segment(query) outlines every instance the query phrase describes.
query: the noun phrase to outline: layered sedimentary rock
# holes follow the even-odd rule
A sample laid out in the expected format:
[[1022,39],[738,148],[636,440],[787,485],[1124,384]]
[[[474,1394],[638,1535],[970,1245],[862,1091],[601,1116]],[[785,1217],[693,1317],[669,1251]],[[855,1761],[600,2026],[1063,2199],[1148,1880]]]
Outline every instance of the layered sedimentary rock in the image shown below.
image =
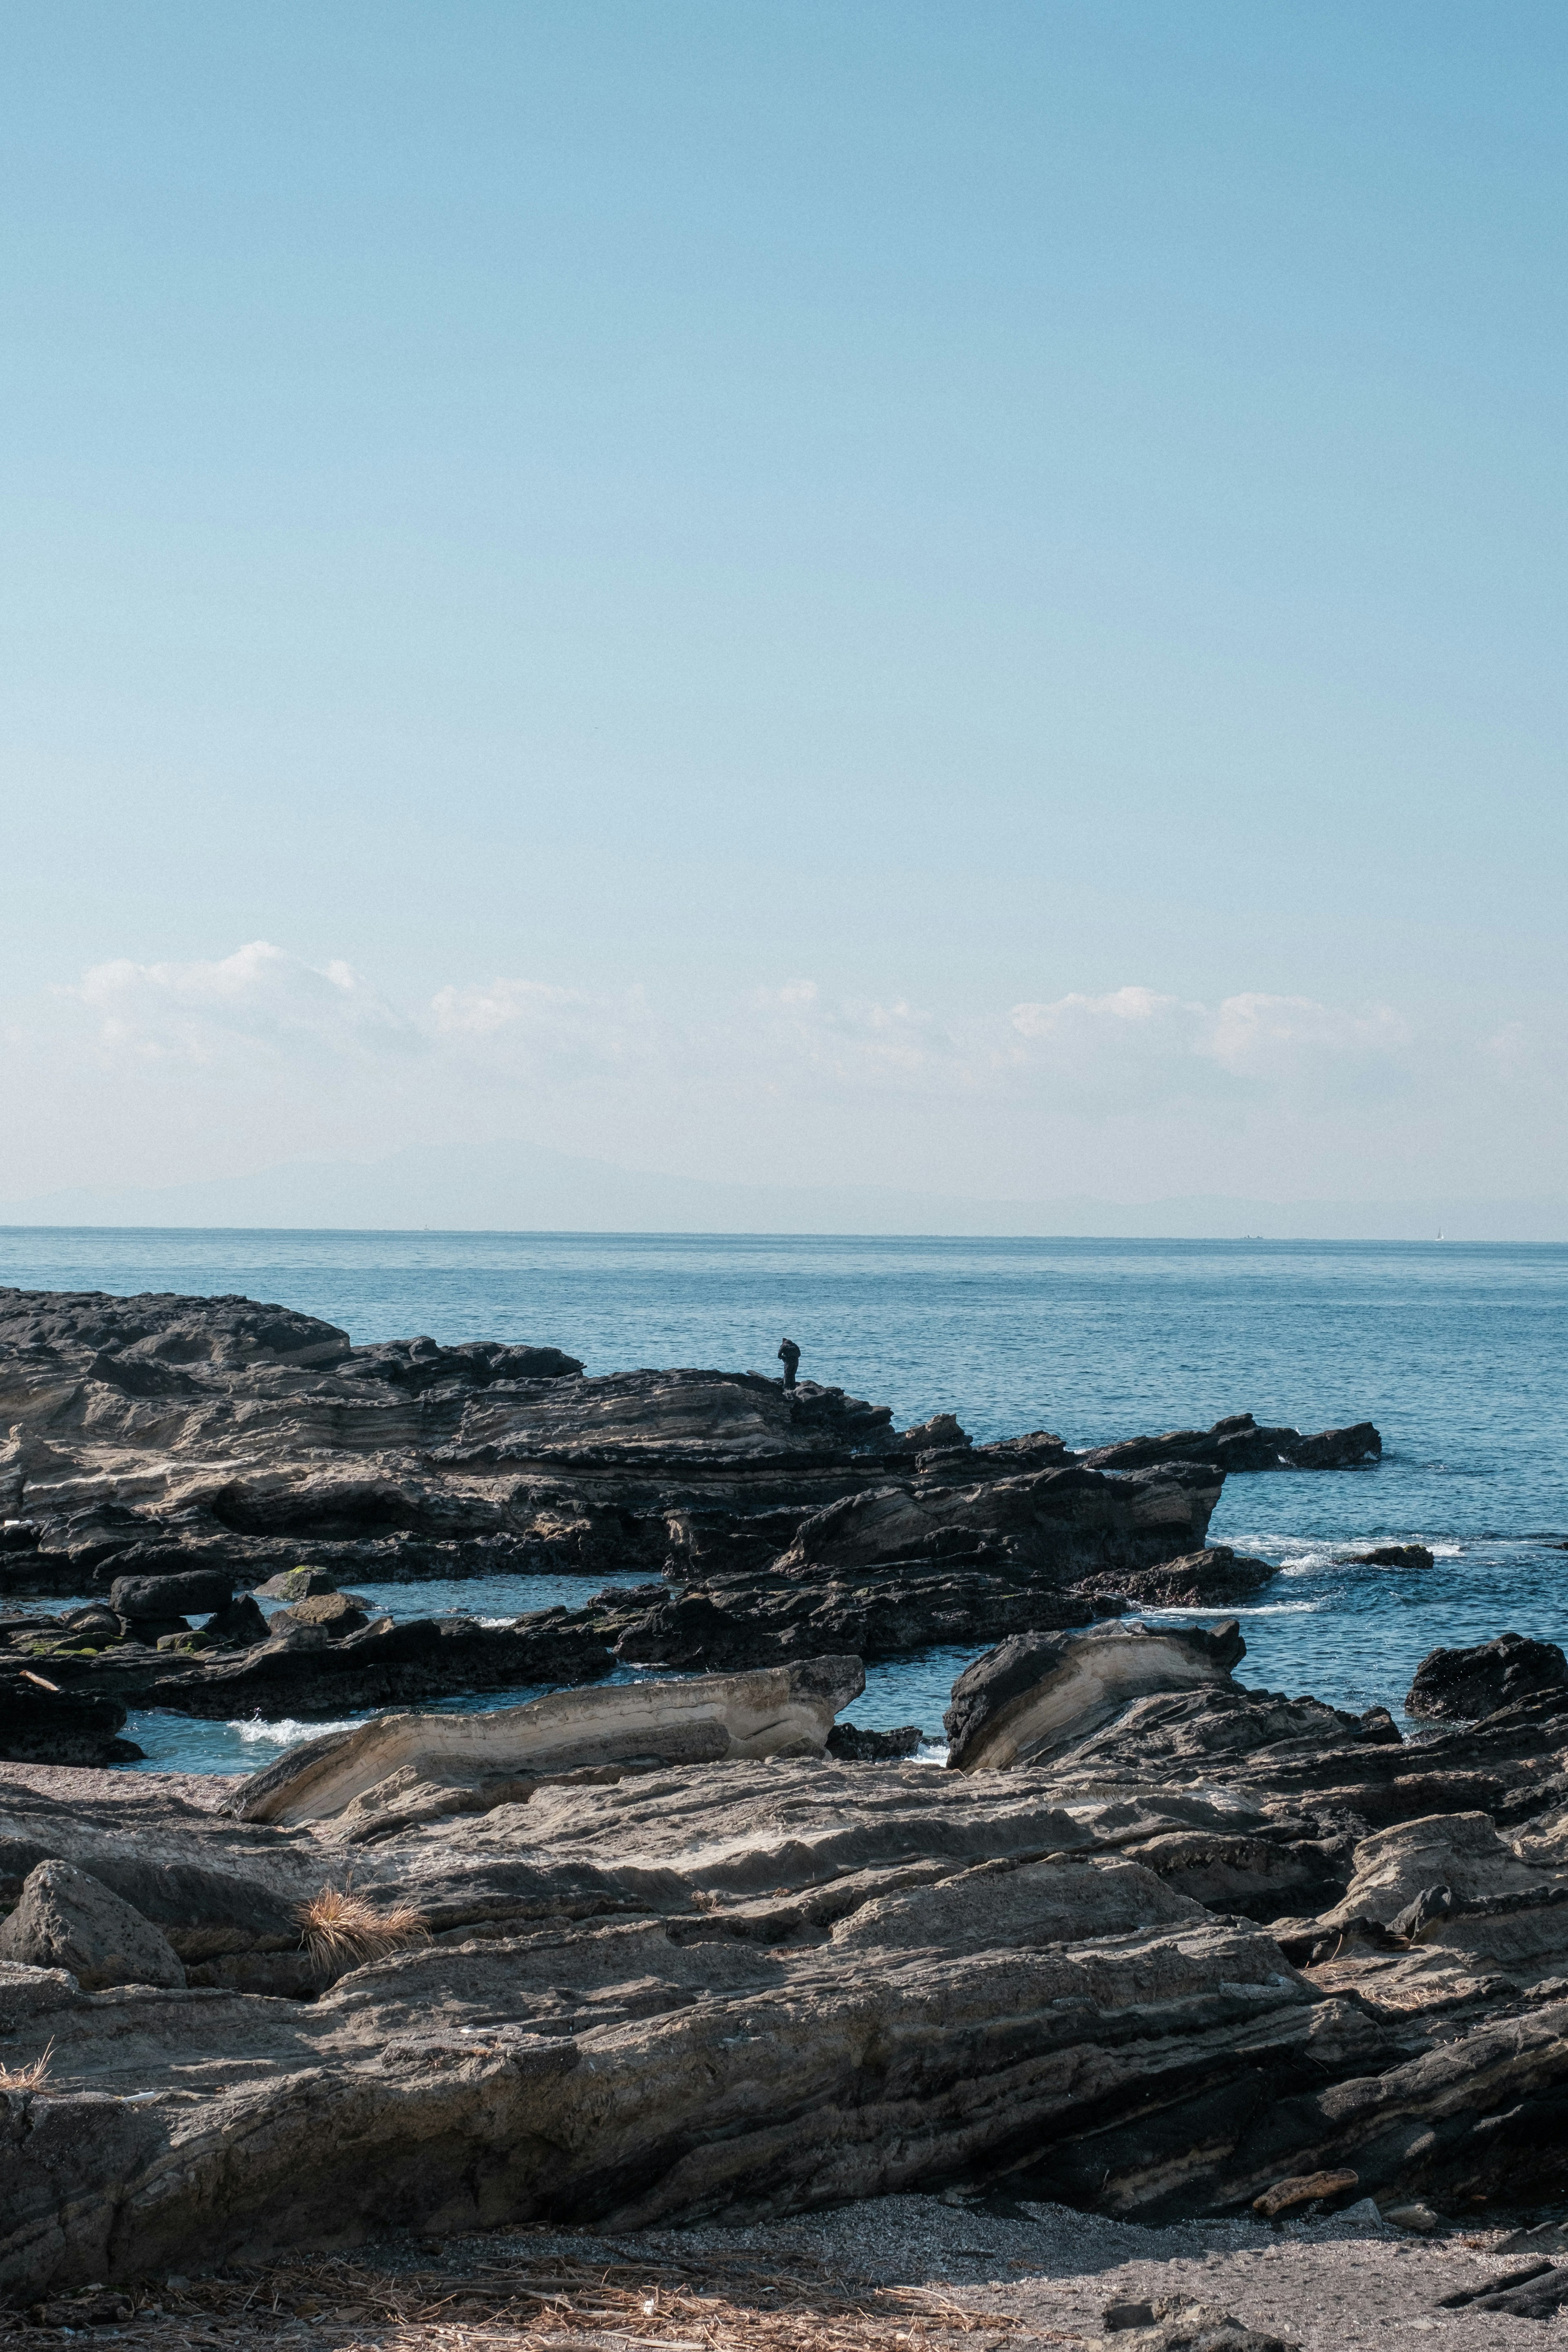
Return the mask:
[[[28,1614],[0,1621],[0,1695],[31,1676],[32,1703],[10,1733],[0,1721],[0,1755],[58,1761],[108,1761],[127,1707],[162,1707],[214,1718],[327,1715],[458,1694],[593,1682],[623,1663],[731,1674],[837,1653],[879,1659],[942,1643],[973,1645],[1028,1629],[1080,1625],[1123,1602],[1093,1592],[1201,1540],[1220,1486],[1215,1473],[1185,1465],[1111,1477],[1069,1466],[951,1483],[942,1471],[923,1470],[804,1517],[791,1547],[760,1569],[700,1572],[594,1595],[581,1609],[530,1612],[501,1627],[468,1619],[369,1619],[332,1591],[306,1591],[266,1623],[247,1599],[191,1634],[179,1618],[134,1619],[85,1610],[48,1622]],[[197,1587],[192,1577],[117,1579],[111,1590],[125,1605],[163,1611]],[[52,1725],[40,1675],[55,1690],[59,1715],[90,1697],[120,1714],[95,1721],[75,1748]],[[199,1597],[210,1604],[222,1584],[205,1570]],[[331,1586],[331,1578],[310,1572],[288,1585]]]
[[1124,1714],[1130,1703],[1153,1691],[1230,1689],[1232,1668],[1245,1653],[1235,1620],[1214,1630],[1184,1629],[1155,1633],[1138,1624],[1060,1639],[1037,1633],[1012,1638],[968,1668],[956,1681],[945,1718],[951,1767],[969,1772],[1040,1763]]
[[[358,1837],[371,1748],[330,1747],[307,1823],[235,1817],[290,1786],[289,1770],[239,1788],[73,1774],[65,1802],[38,1768],[0,1773],[0,1894],[21,1899],[46,1863],[68,1863],[132,1906],[180,1958],[187,1981],[89,1991],[68,1969],[0,1960],[5,2061],[21,2074],[54,2042],[48,2084],[0,2093],[0,2283],[26,2293],[409,2227],[438,2230],[532,2218],[636,2221],[778,2211],[905,2186],[986,2185],[1149,2219],[1237,2210],[1314,2178],[1331,2194],[1471,2210],[1472,2198],[1547,2200],[1568,2189],[1568,1689],[1557,1687],[1409,1747],[1383,1710],[1361,1717],[1239,1684],[1234,1631],[1209,1644],[1110,1626],[1056,1644],[1035,1684],[999,1666],[971,1685],[967,1769],[782,1755],[637,1768],[637,1758],[478,1791],[485,1809]],[[324,1966],[303,1948],[300,1906],[353,1872],[371,1960]],[[1040,1762],[1005,1762],[997,1733],[1052,1713]],[[814,1718],[855,1674],[825,1665]],[[295,1762],[295,1797],[310,1797],[310,1757]]]
[[500,1803],[524,1801],[545,1783],[584,1774],[609,1776],[678,1764],[823,1753],[837,1715],[864,1689],[864,1674],[857,1657],[829,1657],[751,1674],[553,1693],[515,1708],[472,1715],[390,1715],[293,1750],[247,1782],[233,1809],[245,1820],[289,1823],[329,1820],[383,1835],[389,1827],[447,1812],[492,1811]]
[[756,1375],[678,1370],[583,1378],[581,1362],[552,1348],[408,1341],[356,1349],[343,1331],[310,1317],[247,1299],[0,1292],[0,1563],[39,1590],[78,1591],[85,1579],[221,1566],[249,1583],[293,1564],[304,1540],[324,1565],[374,1578],[505,1570],[597,1573],[640,1560],[658,1574],[672,1552],[700,1554],[708,1535],[748,1559],[772,1556],[807,1511],[846,1490],[867,1458],[917,1458],[892,1437],[889,1411],[806,1383],[792,1393]]
[[363,1348],[318,1318],[245,1299],[0,1291],[0,1579],[42,1592],[205,1569],[252,1585],[295,1564],[301,1547],[340,1582],[502,1571],[597,1573],[638,1567],[689,1583],[757,1571],[784,1556],[818,1567],[1022,1552],[1079,1513],[1083,1566],[1130,1570],[1201,1546],[1205,1526],[1173,1510],[1165,1552],[1110,1541],[1115,1512],[1098,1517],[1093,1470],[1159,1471],[1190,1491],[1216,1493],[1223,1472],[1294,1462],[1331,1466],[1374,1457],[1380,1443],[1370,1423],[1314,1437],[1257,1428],[1250,1416],[1075,1456],[1049,1432],[974,1447],[951,1413],[895,1433],[889,1410],[809,1382],[791,1391],[757,1374],[694,1370],[584,1376],[581,1362],[553,1348],[416,1339]]
[[[623,1662],[732,1673],[838,1652],[872,1658],[1088,1622],[1162,1562],[1199,1554],[1224,1475],[1207,1463],[1168,1462],[1110,1475],[1083,1466],[1047,1432],[975,1447],[950,1413],[896,1433],[889,1412],[837,1391],[713,1371],[636,1372],[593,1379],[555,1349],[416,1341],[358,1349],[333,1326],[252,1301],[0,1293],[0,1423],[8,1427],[4,1569],[14,1592],[98,1588],[101,1610],[0,1622],[0,1693],[34,1677],[0,1744],[13,1758],[109,1761],[126,1707],[167,1707],[205,1716],[331,1714],[459,1694],[593,1682]],[[497,1626],[455,1617],[392,1622],[335,1588],[353,1580],[548,1569],[648,1570],[648,1584]],[[303,1587],[268,1623],[236,1586],[276,1584],[309,1547]]]

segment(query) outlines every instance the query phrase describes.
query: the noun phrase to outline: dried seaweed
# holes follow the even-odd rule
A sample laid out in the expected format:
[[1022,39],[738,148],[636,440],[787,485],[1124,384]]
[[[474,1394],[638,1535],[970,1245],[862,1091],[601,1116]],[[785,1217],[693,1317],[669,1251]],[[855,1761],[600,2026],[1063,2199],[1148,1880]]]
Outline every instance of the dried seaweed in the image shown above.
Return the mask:
[[489,2254],[466,2268],[382,2270],[344,2258],[288,2262],[157,2288],[92,2290],[0,2315],[0,2331],[41,2345],[61,2333],[113,2325],[118,2342],[154,2348],[288,2339],[331,2346],[334,2352],[458,2352],[469,2343],[537,2352],[918,2352],[957,2335],[972,2339],[968,2352],[984,2352],[1018,2323],[1001,2315],[977,2314],[930,2290],[859,2285],[805,2258],[786,2272],[724,2257],[598,2263],[543,2252],[501,2261]]

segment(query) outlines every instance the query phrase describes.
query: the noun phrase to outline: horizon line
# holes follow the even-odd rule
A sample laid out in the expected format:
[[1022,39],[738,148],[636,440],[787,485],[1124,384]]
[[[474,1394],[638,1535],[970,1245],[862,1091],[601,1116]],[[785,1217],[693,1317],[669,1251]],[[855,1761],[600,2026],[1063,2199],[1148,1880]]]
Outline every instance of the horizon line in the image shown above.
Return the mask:
[[231,1225],[37,1224],[0,1223],[0,1234],[240,1235],[328,1235],[346,1238],[405,1237],[742,1242],[915,1241],[1180,1244],[1185,1245],[1262,1244],[1266,1245],[1401,1248],[1568,1249],[1568,1239],[1497,1239],[1446,1234],[1388,1236],[1375,1234],[1079,1233],[1034,1231],[843,1229],[839,1230],[681,1228],[251,1224]]

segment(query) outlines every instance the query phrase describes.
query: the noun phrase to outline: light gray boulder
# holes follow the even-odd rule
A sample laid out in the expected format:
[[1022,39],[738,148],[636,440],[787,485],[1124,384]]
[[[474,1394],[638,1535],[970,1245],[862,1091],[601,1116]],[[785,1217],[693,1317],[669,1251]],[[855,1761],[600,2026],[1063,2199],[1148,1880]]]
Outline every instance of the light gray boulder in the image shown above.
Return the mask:
[[26,1877],[18,1906],[0,1928],[0,1958],[38,1969],[68,1970],[88,1991],[132,1984],[173,1988],[185,1985],[184,1968],[163,1933],[89,1874],[63,1860],[50,1860],[38,1864]]

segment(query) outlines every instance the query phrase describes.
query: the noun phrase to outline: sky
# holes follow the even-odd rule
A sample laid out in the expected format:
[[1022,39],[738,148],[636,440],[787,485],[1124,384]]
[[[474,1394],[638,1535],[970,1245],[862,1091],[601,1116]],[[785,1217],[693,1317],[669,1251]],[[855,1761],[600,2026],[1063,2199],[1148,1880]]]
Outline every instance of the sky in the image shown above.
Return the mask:
[[[0,50],[4,145],[0,961],[0,1215],[177,1187],[254,1187],[273,1170],[361,1169],[365,1223],[391,1215],[377,1171],[408,1151],[447,1154],[434,1222],[490,1222],[537,1218],[540,1154],[651,1186],[837,1189],[966,1203],[1219,1200],[1351,1204],[1502,1202],[1544,1237],[1568,1237],[1568,984],[1563,940],[1568,17],[1548,5],[1121,5],[777,0],[341,0],[320,5],[34,0],[9,12]],[[285,1222],[313,1211],[296,1173]]]

